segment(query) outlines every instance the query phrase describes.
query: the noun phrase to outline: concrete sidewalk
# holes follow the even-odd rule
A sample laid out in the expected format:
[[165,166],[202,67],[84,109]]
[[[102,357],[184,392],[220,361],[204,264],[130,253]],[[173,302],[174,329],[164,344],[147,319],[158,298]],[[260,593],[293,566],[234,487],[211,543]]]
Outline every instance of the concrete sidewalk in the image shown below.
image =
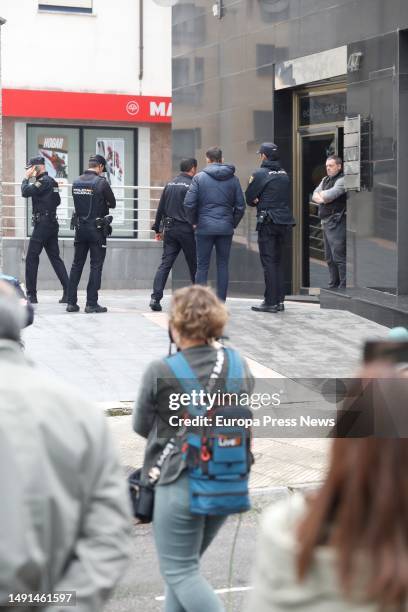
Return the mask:
[[[109,313],[101,315],[67,314],[63,305],[58,304],[59,292],[40,292],[34,325],[25,331],[26,354],[51,376],[57,376],[81,388],[83,392],[113,414],[129,412],[137,393],[143,371],[150,361],[165,356],[168,350],[167,322],[166,313],[152,313],[148,308],[149,296],[147,292],[101,291],[100,303],[109,307]],[[255,313],[250,310],[251,300],[230,299],[227,304],[231,315],[227,330],[230,345],[235,346],[248,358],[251,370],[257,378],[284,377],[338,377],[352,375],[358,366],[363,341],[368,338],[385,337],[387,329],[346,312],[321,310],[317,304],[289,303],[285,312],[277,315]],[[255,462],[251,478],[251,488],[255,490],[304,487],[318,483],[322,479],[327,459],[328,440],[322,439],[280,439],[254,439]],[[131,416],[112,416],[108,421],[118,444],[123,465],[129,470],[142,464],[144,441],[131,431]],[[164,310],[168,307],[169,300],[168,296],[163,300]],[[84,297],[80,294],[80,304]]]

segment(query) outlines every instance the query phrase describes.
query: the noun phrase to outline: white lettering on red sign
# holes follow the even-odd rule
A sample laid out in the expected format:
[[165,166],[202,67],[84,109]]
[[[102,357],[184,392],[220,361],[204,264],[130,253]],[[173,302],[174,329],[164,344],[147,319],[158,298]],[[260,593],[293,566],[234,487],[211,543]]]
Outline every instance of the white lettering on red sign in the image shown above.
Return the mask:
[[129,101],[126,106],[126,110],[129,115],[134,115],[138,114],[140,109],[139,105],[136,101],[132,100],[133,101]]
[[62,149],[63,147],[63,138],[58,138],[48,137],[43,139],[43,148],[48,149]]
[[154,101],[150,101],[150,116],[172,117],[172,102],[167,103],[163,101],[158,103]]

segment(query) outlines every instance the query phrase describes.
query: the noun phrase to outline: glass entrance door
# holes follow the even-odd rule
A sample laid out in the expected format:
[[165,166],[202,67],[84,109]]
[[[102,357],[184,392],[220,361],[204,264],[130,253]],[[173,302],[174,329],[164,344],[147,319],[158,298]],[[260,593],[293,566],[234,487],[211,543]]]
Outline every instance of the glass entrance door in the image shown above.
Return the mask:
[[302,134],[300,151],[301,159],[301,175],[302,227],[302,263],[301,284],[302,288],[318,293],[318,289],[327,286],[329,282],[328,270],[325,262],[323,234],[318,213],[318,205],[312,202],[312,195],[316,187],[326,174],[325,162],[328,156],[334,154],[341,155],[343,148],[343,128],[334,128],[334,130],[320,133],[315,132]]
[[293,189],[294,213],[297,223],[293,233],[293,291],[302,293],[319,294],[321,288],[329,285],[329,277],[324,255],[323,235],[317,207],[312,201],[312,193],[326,173],[325,165],[327,157],[333,154],[343,156],[343,144],[344,122],[347,106],[345,85],[339,84],[323,85],[293,92],[294,142],[294,157],[293,161],[294,173]]

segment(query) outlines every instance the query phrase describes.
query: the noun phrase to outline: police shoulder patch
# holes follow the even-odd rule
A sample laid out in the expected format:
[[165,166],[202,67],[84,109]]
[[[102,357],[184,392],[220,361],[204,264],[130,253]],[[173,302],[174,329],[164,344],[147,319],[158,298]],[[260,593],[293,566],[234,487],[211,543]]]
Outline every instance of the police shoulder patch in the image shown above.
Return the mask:
[[36,181],[34,184],[35,187],[37,188],[41,187],[41,183],[40,181]]

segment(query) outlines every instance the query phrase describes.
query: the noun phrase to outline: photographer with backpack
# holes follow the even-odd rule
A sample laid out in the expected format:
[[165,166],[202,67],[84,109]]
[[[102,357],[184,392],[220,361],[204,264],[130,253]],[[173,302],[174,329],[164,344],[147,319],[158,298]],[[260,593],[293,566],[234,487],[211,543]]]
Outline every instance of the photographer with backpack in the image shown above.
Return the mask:
[[214,405],[210,411],[206,405],[181,404],[175,413],[170,399],[182,394],[198,392],[221,392],[252,393],[254,381],[246,363],[236,351],[215,346],[215,340],[221,336],[228,317],[226,308],[207,287],[196,285],[175,291],[169,317],[169,334],[179,350],[176,354],[151,364],[145,373],[133,415],[134,430],[147,439],[142,479],[154,486],[153,530],[162,574],[166,586],[165,599],[165,612],[222,612],[223,606],[211,587],[199,571],[200,557],[212,541],[229,514],[249,510],[248,491],[248,480],[252,457],[250,450],[250,430],[243,427],[197,426],[192,430],[185,426],[169,428],[169,417],[203,416],[215,422],[215,415],[227,414],[232,417],[248,417],[249,409],[232,405]]

